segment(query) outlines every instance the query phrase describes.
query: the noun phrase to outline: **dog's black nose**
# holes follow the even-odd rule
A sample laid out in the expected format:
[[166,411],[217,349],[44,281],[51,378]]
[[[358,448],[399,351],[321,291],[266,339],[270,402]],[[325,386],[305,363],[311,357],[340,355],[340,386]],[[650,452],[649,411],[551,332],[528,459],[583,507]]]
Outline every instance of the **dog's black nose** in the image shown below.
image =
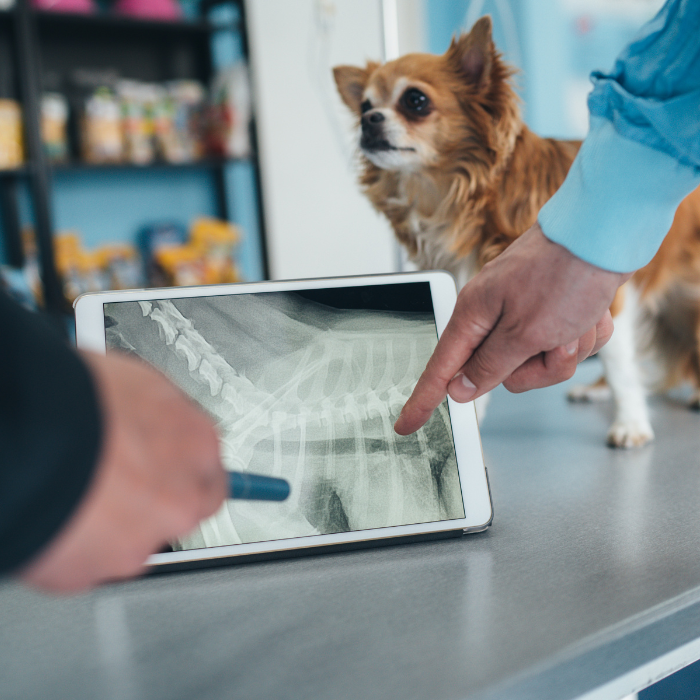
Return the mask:
[[365,114],[362,119],[363,123],[368,122],[372,124],[376,124],[380,122],[384,121],[385,117],[381,112],[377,111],[372,111]]
[[380,123],[384,121],[385,119],[384,115],[378,111],[371,111],[363,115],[361,119],[361,124],[363,135],[369,136],[377,134],[381,129]]
[[388,148],[389,146],[383,131],[383,123],[386,117],[381,112],[373,110],[364,114],[361,119],[361,127],[362,135],[360,147],[370,150],[379,150]]
[[381,130],[381,126],[379,126],[384,120],[384,115],[380,112],[368,112],[362,115],[362,133],[367,135],[374,134]]
[[385,119],[384,115],[378,111],[372,111],[364,114],[361,119],[361,126],[363,138],[371,140],[376,139],[381,134],[382,130],[381,124]]

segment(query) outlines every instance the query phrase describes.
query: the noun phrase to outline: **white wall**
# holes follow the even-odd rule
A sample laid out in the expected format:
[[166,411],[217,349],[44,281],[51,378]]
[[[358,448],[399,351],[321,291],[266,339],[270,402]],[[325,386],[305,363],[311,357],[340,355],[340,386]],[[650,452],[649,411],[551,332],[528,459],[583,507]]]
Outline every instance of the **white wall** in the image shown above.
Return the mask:
[[271,277],[281,279],[387,272],[396,270],[397,256],[391,229],[359,191],[351,141],[351,119],[337,95],[331,76],[331,66],[344,63],[361,65],[368,59],[382,59],[381,0],[247,0],[253,82],[255,93]]
[[424,0],[396,0],[398,32],[399,54],[403,54],[428,51],[426,19],[427,15]]

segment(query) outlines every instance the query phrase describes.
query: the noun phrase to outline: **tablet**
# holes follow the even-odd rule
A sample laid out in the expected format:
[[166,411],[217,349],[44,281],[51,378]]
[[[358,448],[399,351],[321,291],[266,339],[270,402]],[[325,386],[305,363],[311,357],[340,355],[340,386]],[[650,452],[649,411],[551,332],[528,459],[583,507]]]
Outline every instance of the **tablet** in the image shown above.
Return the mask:
[[492,508],[474,406],[446,400],[422,429],[410,436],[397,436],[392,427],[432,353],[456,302],[456,286],[450,274],[437,271],[391,275],[126,291],[82,295],[75,303],[78,348],[104,354],[117,351],[134,354],[158,368],[213,417],[218,427],[225,469],[285,478],[292,488],[285,502],[226,500],[219,511],[165,551],[149,558],[148,564],[161,570],[255,558],[349,548],[399,541],[453,536],[484,530],[491,522]]

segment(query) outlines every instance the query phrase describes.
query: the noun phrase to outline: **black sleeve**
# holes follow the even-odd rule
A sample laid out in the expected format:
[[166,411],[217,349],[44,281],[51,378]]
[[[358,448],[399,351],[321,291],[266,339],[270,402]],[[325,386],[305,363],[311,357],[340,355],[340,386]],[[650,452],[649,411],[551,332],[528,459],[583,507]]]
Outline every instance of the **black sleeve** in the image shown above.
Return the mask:
[[101,434],[101,420],[98,399],[86,366],[45,320],[21,308],[0,291],[0,574],[5,574],[27,562],[56,535],[77,505],[88,485],[98,457]]

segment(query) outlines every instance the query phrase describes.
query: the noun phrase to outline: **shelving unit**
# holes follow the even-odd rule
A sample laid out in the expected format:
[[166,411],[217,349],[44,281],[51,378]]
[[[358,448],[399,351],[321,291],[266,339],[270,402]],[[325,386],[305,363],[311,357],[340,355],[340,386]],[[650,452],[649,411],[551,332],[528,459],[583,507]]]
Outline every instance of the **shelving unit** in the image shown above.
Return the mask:
[[165,35],[177,35],[197,33],[207,36],[212,30],[212,24],[205,19],[195,20],[184,19],[174,22],[142,19],[106,14],[94,14],[88,15],[62,12],[42,11],[36,13],[36,20],[39,28],[69,28],[75,30],[87,29],[91,31],[102,28],[113,34],[122,31],[131,32],[151,33],[155,32]]
[[[194,161],[181,163],[173,163],[162,161],[157,161],[143,165],[127,163],[116,163],[92,164],[75,161],[53,164],[51,169],[56,172],[96,171],[94,172],[122,171],[147,172],[151,170],[176,170],[220,167],[235,162],[248,162],[246,158],[217,158],[210,157]],[[0,177],[3,172],[10,173],[18,173],[22,170],[0,171]]]
[[[240,162],[251,166],[256,200],[257,231],[248,231],[248,235],[259,237],[262,275],[268,277],[264,221],[255,125],[251,125],[252,156],[246,159],[211,158],[180,164],[156,162],[144,166],[128,164],[93,165],[80,162],[76,152],[66,164],[51,164],[46,157],[41,139],[40,106],[42,89],[45,84],[63,80],[78,66],[98,70],[116,69],[122,77],[150,82],[161,82],[177,79],[195,79],[208,87],[214,72],[212,40],[217,31],[238,31],[242,57],[249,57],[244,0],[201,0],[199,19],[171,22],[135,19],[106,14],[85,15],[33,11],[28,0],[17,0],[16,8],[0,13],[0,44],[10,48],[4,52],[10,60],[15,94],[22,106],[26,161],[22,168],[0,171],[0,203],[6,262],[19,268],[23,263],[20,217],[20,189],[27,188],[38,249],[45,307],[48,311],[59,314],[67,310],[60,279],[55,267],[53,246],[55,209],[54,194],[60,178],[84,175],[97,178],[118,174],[122,177],[144,178],[152,172],[175,179],[199,170],[206,171],[211,178],[216,216],[231,219],[230,187],[227,183],[227,169]],[[210,10],[221,4],[236,5],[237,21],[225,24],[208,21]]]

